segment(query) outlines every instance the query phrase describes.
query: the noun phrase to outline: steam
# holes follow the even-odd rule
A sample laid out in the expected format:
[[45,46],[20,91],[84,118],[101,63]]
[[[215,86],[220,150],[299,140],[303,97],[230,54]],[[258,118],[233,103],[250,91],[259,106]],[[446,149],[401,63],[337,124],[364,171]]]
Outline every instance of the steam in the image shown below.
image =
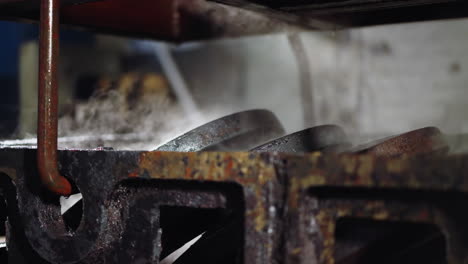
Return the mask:
[[[164,44],[144,41],[138,44],[139,49],[146,48],[157,56],[169,83],[163,78],[154,74],[143,75],[136,73],[124,74],[116,88],[104,81],[98,89],[94,96],[87,101],[76,106],[73,114],[63,116],[59,122],[59,136],[70,137],[86,137],[94,140],[67,143],[59,145],[68,148],[93,148],[97,145],[122,150],[152,150],[169,140],[218,116],[218,111],[209,111],[205,113],[200,112],[190,93],[186,83],[173,58],[168,45]],[[169,86],[171,87],[179,104],[173,101],[170,94]],[[99,136],[109,134],[109,133],[115,137],[111,141]]]
[[108,147],[118,150],[153,150],[173,138],[215,118],[223,111],[213,110],[192,115],[188,114],[178,105],[168,98],[155,95],[144,95],[135,104],[129,104],[127,97],[117,90],[111,90],[104,94],[96,94],[87,101],[76,105],[73,112],[63,116],[59,120],[59,148],[93,149],[99,147]]

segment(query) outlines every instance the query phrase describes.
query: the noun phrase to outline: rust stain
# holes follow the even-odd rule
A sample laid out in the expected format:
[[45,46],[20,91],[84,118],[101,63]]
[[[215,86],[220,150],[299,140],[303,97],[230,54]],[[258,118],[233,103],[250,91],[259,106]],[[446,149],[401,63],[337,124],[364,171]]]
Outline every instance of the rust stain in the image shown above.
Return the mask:
[[192,171],[191,167],[187,166],[186,165],[185,172],[185,178],[187,178],[191,176],[192,172]]
[[226,164],[224,168],[224,174],[230,174],[232,170],[233,166],[233,162],[232,157],[227,156],[227,157],[224,158],[224,164]]
[[267,224],[267,212],[264,203],[264,199],[265,195],[263,191],[265,184],[271,181],[276,181],[276,173],[272,164],[268,164],[261,158],[260,154],[245,153],[245,152],[240,153],[202,152],[198,153],[166,152],[162,156],[161,152],[144,152],[140,154],[139,165],[139,175],[148,174],[151,178],[164,179],[200,180],[218,182],[234,182],[239,184],[250,191],[255,193],[254,203],[247,206],[246,216],[253,218],[253,228],[258,232],[264,232],[264,229]]
[[345,173],[350,174],[354,173],[357,165],[357,160],[356,156],[355,156],[345,155],[347,156],[343,156],[342,161]]
[[367,185],[371,185],[373,182],[371,178],[372,174],[373,170],[374,172],[375,157],[370,155],[363,155],[358,157],[359,161],[359,165],[357,170],[358,180],[359,178],[359,183]]
[[[465,157],[444,157],[435,159],[429,156],[413,157],[404,156],[389,158],[380,158],[373,155],[365,154],[318,155],[313,153],[300,156],[295,156],[281,155],[282,159],[288,160],[287,174],[298,178],[298,183],[288,187],[293,189],[288,193],[302,189],[327,185],[327,186],[393,188],[401,186],[405,188],[419,189],[423,188],[428,189],[445,191],[449,190],[468,191],[468,178],[464,177],[460,177],[460,171],[466,171],[460,165]],[[430,175],[433,175],[434,171],[438,171],[439,177],[444,179],[436,183]],[[457,181],[456,185],[452,184]]]
[[302,248],[298,247],[296,248],[295,248],[291,250],[291,254],[296,255],[301,254],[302,250]]
[[326,182],[326,178],[319,174],[315,174],[305,177],[301,178],[300,185],[301,188],[305,189],[310,187],[324,185]]
[[[198,179],[213,181],[230,181],[237,182],[243,185],[256,184],[261,184],[273,179],[275,174],[274,167],[270,164],[266,165],[259,155],[249,158],[250,153],[237,153],[205,152],[199,153],[165,152],[163,156],[160,152],[144,152],[140,154],[139,167],[141,171],[149,174],[151,178],[166,179],[194,179],[194,171],[197,171]],[[187,160],[187,165],[183,164],[182,159]],[[190,166],[191,172],[186,170]]]
[[373,218],[377,220],[384,220],[389,218],[390,214],[388,211],[383,210],[374,214]]
[[[254,221],[255,223],[255,228],[257,232],[260,232],[265,228],[267,220],[266,217],[267,217],[267,213],[264,206],[262,198],[258,199],[257,200],[257,205],[254,210],[256,211],[256,217]],[[257,188],[256,191],[256,197],[262,197],[262,192],[261,194],[261,189]]]
[[321,152],[314,152],[310,154],[310,156],[311,162],[314,164],[316,164],[321,160],[319,159],[323,156]]
[[[314,215],[320,229],[322,239],[320,241],[322,248],[320,254],[319,263],[328,264],[335,263],[334,257],[335,235],[336,223],[338,219],[346,217],[374,219],[378,221],[385,220],[398,221],[421,222],[437,223],[437,219],[431,216],[430,209],[425,206],[412,206],[405,203],[398,202],[378,201],[360,201],[338,200],[331,203],[325,203],[325,207],[321,207]],[[291,250],[290,254],[293,254]]]
[[139,172],[140,171],[136,170],[131,172],[127,175],[129,176],[127,177],[134,178],[139,176]]
[[391,159],[393,160],[389,160],[386,165],[387,165],[386,168],[389,173],[400,173],[404,172],[407,168],[407,159]]
[[[287,203],[291,212],[301,213],[302,198],[309,194],[308,190],[312,187],[324,186],[359,187],[382,187],[386,188],[424,186],[432,183],[424,181],[426,171],[434,164],[423,162],[426,160],[414,160],[406,157],[388,158],[380,158],[370,155],[323,155],[319,153],[313,153],[300,156],[290,156],[276,153],[280,159],[288,161],[286,171],[288,176]],[[272,182],[278,183],[274,166],[264,157],[256,154],[244,153],[223,153],[215,152],[187,153],[165,152],[163,156],[157,152],[142,153],[139,164],[141,176],[144,172],[153,178],[164,179],[173,179],[198,180],[220,182],[234,182],[242,186],[246,200],[246,212],[248,228],[258,233],[263,233],[270,220],[265,199],[268,195],[267,187]],[[379,220],[434,221],[431,217],[430,210],[424,210],[419,207],[415,209],[409,205],[403,204],[396,205],[389,202],[380,200],[366,201],[342,201],[317,205],[319,212],[314,212],[319,228],[322,249],[320,255],[320,263],[334,264],[333,254],[335,225],[337,219],[347,217],[365,218]],[[447,182],[452,182],[453,178],[448,178]],[[299,253],[302,247],[297,247]],[[444,164],[442,160],[438,165]],[[325,205],[330,208],[321,207]]]
[[298,179],[294,177],[290,179],[289,194],[288,204],[290,208],[295,209],[297,209],[298,205],[299,201],[298,203],[300,193],[299,190],[299,184]]
[[210,161],[207,158],[208,168],[207,179],[210,180],[214,181],[216,180],[214,176],[213,178],[214,166],[214,164]]

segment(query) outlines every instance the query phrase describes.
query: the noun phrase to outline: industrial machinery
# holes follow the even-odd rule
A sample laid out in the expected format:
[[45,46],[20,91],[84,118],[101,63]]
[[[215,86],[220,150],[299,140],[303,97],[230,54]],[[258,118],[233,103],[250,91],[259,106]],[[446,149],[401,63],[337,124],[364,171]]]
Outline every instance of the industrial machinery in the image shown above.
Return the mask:
[[[199,0],[105,0],[101,1],[59,0],[0,0],[0,18],[19,20],[37,20],[40,25],[39,92],[37,148],[7,147],[0,148],[0,194],[5,200],[8,263],[157,263],[195,236],[203,234],[175,263],[313,263],[322,264],[345,263],[468,263],[468,214],[466,207],[468,189],[467,154],[453,155],[438,128],[426,127],[364,145],[352,146],[342,128],[334,125],[318,126],[287,135],[274,114],[267,110],[259,109],[235,113],[205,124],[151,151],[89,150],[57,150],[57,83],[59,23],[101,32],[175,41],[195,40],[287,30],[327,29],[444,18],[463,17],[468,14],[468,2],[460,0],[448,1],[370,1],[366,0],[348,1],[222,1],[218,3]],[[83,195],[82,208],[71,220],[60,213],[59,196],[67,196],[79,192]]]

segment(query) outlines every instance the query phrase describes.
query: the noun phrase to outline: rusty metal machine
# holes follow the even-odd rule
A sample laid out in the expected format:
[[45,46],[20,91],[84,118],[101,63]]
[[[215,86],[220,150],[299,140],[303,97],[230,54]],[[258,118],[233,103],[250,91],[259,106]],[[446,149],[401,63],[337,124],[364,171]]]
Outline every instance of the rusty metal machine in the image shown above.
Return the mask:
[[[204,233],[199,241],[188,249],[175,263],[321,263],[468,263],[468,214],[466,207],[468,188],[468,156],[448,154],[448,147],[437,127],[427,127],[361,146],[351,146],[341,128],[333,125],[317,126],[287,136],[275,115],[266,110],[254,110],[233,114],[206,124],[181,136],[153,151],[144,152],[111,150],[57,150],[57,67],[59,23],[100,31],[178,41],[258,33],[289,28],[330,28],[467,16],[467,1],[366,1],[219,1],[223,4],[198,0],[105,0],[101,1],[55,0],[0,0],[0,16],[9,19],[40,20],[40,53],[38,131],[37,148],[0,148],[0,194],[5,199],[8,263],[157,263],[192,237]],[[79,219],[73,223],[60,214],[59,195],[66,195],[82,192],[83,200]]]

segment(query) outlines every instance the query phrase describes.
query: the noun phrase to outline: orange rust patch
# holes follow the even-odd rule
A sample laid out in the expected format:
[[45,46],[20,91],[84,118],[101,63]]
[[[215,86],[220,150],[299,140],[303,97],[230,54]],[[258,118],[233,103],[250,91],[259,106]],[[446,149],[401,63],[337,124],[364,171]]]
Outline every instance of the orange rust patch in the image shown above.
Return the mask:
[[188,166],[185,168],[185,177],[187,178],[191,176],[192,169]]
[[361,184],[371,185],[372,181],[371,176],[374,169],[374,164],[375,160],[373,156],[367,155],[362,155],[364,156],[359,156],[359,166],[357,172],[358,177]]
[[394,173],[396,174],[401,173],[405,171],[407,167],[407,159],[403,159],[399,158],[401,159],[393,159],[388,161],[386,165],[386,168],[389,173]]
[[136,170],[137,171],[133,171],[128,174],[128,177],[133,178],[138,177],[139,176],[139,172]]
[[226,153],[216,152],[183,153],[179,152],[146,152],[141,154],[139,162],[140,174],[144,173],[148,174],[151,178],[162,179],[180,179],[193,180],[235,182],[255,193],[255,203],[250,206],[246,213],[248,216],[253,218],[254,225],[253,226],[257,232],[263,232],[268,220],[268,215],[265,208],[263,199],[264,195],[262,186],[269,181],[276,181],[276,173],[273,165],[264,161],[260,156],[245,152]]
[[[214,181],[234,181],[243,185],[260,184],[272,179],[274,179],[275,171],[273,165],[265,163],[259,156],[253,158],[249,157],[250,153],[243,152],[229,153],[207,152],[194,153],[168,152],[145,152],[141,154],[139,162],[140,174],[147,173],[151,178],[166,179],[185,179],[189,180],[194,179]],[[263,177],[260,181],[260,175]]]
[[344,168],[344,170],[347,174],[351,174],[354,173],[357,165],[357,158],[354,156],[346,155],[342,157],[341,161]]
[[226,164],[225,167],[224,171],[225,175],[230,175],[232,172],[233,165],[233,161],[231,157],[228,156],[224,158],[224,163]]

